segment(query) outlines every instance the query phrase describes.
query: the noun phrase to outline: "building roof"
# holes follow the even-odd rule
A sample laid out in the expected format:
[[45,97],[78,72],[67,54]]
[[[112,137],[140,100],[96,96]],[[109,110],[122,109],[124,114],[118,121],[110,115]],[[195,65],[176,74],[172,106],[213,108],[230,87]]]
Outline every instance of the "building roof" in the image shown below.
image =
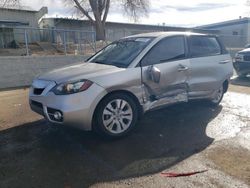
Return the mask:
[[[116,25],[129,26],[133,26],[144,27],[142,26],[151,27],[164,28],[168,28],[185,29],[193,29],[191,28],[184,27],[168,26],[158,25],[146,24],[130,23],[115,22],[111,22],[107,21],[106,24],[111,25]],[[77,22],[90,23],[90,21],[89,20],[85,20],[69,18],[56,18],[50,17],[52,18],[43,18],[46,19],[54,19],[56,21],[60,21]]]
[[[171,26],[153,25],[146,24],[130,23],[112,22],[106,22],[106,25],[109,26],[114,26],[131,27],[140,27],[142,30],[145,26],[145,29],[149,29],[148,28],[157,30],[168,31],[168,30],[173,31],[173,30],[178,31],[188,31],[203,32],[216,33],[219,31],[215,30],[208,30],[201,28],[195,28],[181,27]],[[74,22],[79,22],[90,25],[91,24],[89,20],[84,20],[68,18],[56,18],[50,17],[52,18],[43,18],[43,20],[54,20],[55,26],[56,27],[58,23],[65,22],[73,23]]]
[[207,29],[217,29],[217,28],[229,26],[242,24],[249,23],[250,23],[250,18],[248,17],[243,17],[245,18],[241,18],[227,21],[215,23],[206,25],[204,25],[196,27],[196,28]]
[[28,6],[21,6],[17,5],[13,6],[8,5],[4,7],[0,7],[0,9],[10,10],[23,11],[34,12],[38,12],[32,8]]

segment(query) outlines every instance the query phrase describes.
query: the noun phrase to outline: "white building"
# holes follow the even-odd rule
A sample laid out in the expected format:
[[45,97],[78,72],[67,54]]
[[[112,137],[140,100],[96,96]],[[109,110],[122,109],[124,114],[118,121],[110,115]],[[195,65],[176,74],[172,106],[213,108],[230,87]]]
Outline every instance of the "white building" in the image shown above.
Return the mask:
[[240,19],[231,20],[223,22],[216,23],[207,25],[199,26],[198,28],[209,30],[218,30],[220,38],[221,38],[227,47],[232,48],[243,48],[245,45],[250,43],[250,18],[238,18]]
[[7,47],[14,39],[19,41],[20,42],[24,42],[25,39],[24,34],[24,30],[23,28],[27,27],[38,28],[39,26],[39,21],[44,15],[48,13],[48,11],[47,7],[43,7],[38,11],[32,9],[28,7],[19,7],[13,8],[15,7],[10,7],[4,8],[0,7],[0,48]]

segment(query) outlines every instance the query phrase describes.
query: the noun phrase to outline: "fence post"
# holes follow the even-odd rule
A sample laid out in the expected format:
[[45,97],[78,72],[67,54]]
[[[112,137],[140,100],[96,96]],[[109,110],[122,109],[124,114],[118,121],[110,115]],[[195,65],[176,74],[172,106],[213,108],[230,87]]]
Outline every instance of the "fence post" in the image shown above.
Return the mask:
[[94,52],[95,54],[97,50],[96,47],[96,31],[94,30],[94,26],[92,25],[91,29],[92,41],[92,45],[94,42]]
[[96,32],[93,32],[93,33],[92,37],[93,35],[92,39],[93,38],[94,47],[94,51],[96,54],[97,50],[96,47],[97,49],[96,44]]
[[78,34],[78,38],[79,48],[79,55],[82,55],[83,53],[81,43],[81,36],[82,34],[79,30]]
[[26,55],[29,56],[28,42],[27,30],[25,28],[24,32],[25,42],[26,51]]
[[64,50],[65,55],[67,55],[67,51],[66,42],[66,31],[64,31],[63,36]]

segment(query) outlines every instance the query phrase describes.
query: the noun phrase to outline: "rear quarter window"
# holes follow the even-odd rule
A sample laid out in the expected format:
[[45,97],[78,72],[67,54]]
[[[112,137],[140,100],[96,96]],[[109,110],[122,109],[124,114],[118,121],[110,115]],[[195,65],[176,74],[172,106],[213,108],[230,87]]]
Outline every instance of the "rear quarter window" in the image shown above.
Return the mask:
[[216,37],[200,36],[190,36],[189,39],[190,56],[193,57],[197,57],[212,56],[221,54],[221,51],[222,53],[221,47]]

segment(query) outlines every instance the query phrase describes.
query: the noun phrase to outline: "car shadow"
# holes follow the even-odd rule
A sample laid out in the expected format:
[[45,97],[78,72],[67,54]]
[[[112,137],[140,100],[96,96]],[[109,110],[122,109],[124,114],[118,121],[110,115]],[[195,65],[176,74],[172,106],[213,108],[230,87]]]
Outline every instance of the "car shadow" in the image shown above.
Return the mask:
[[236,77],[232,79],[231,78],[231,83],[232,85],[236,85],[250,87],[250,76],[249,75],[246,77]]
[[213,139],[206,135],[206,128],[209,122],[213,120],[222,110],[221,106],[214,108],[208,107],[204,102],[193,102],[185,104],[180,104],[145,114],[134,131],[128,136],[118,140],[109,141],[104,140],[92,133],[77,130],[72,128],[56,126],[51,126],[43,120],[2,131],[0,133],[0,187],[88,187],[97,183],[106,182],[147,175],[158,173],[203,150],[213,142]]

